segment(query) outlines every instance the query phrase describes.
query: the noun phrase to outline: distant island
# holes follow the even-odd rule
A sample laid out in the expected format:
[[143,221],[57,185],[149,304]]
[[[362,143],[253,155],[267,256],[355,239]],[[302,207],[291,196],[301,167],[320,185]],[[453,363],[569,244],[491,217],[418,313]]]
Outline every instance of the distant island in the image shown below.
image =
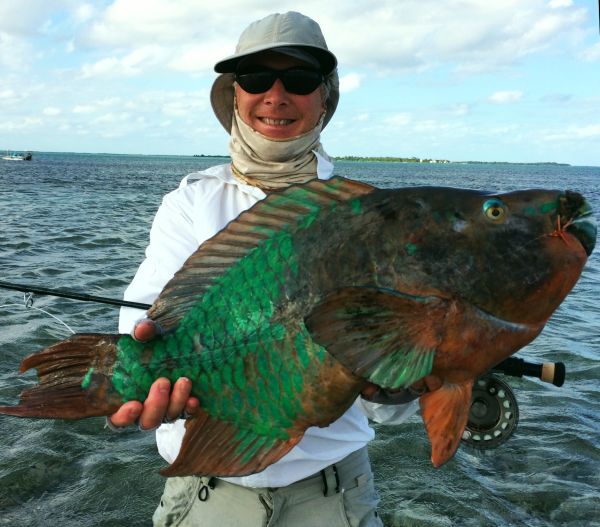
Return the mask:
[[351,161],[361,161],[390,162],[413,163],[449,163],[452,162],[448,160],[436,159],[429,159],[413,157],[393,157],[389,156],[381,157],[372,157],[350,156],[337,156],[333,158],[336,160]]
[[349,161],[372,162],[388,162],[411,163],[437,163],[446,164],[450,163],[461,164],[508,164],[531,165],[544,165],[571,166],[567,163],[549,162],[519,162],[497,161],[452,161],[445,159],[432,159],[428,158],[408,157],[378,156],[374,157],[348,156],[335,156],[333,160]]
[[[444,164],[488,164],[519,165],[543,165],[572,166],[568,163],[548,162],[520,162],[498,161],[475,161],[471,160],[463,161],[452,161],[445,159],[439,159],[412,157],[378,156],[331,156],[333,160],[338,161],[365,162],[385,162],[408,163],[421,163]],[[217,155],[195,154],[192,157],[209,158],[229,158],[229,155]]]

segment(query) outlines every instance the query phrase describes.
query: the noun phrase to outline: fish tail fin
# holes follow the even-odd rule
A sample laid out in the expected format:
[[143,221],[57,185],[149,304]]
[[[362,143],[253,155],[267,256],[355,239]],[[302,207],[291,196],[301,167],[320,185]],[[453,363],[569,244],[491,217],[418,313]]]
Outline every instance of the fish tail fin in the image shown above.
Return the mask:
[[118,335],[80,334],[24,358],[19,369],[21,373],[33,368],[37,369],[39,381],[37,385],[26,389],[20,394],[20,403],[16,406],[0,406],[0,414],[22,417],[76,419],[86,417],[109,415],[115,411],[123,402],[113,388],[109,377],[103,374],[92,375],[94,370],[109,371],[101,367],[114,363]]
[[421,412],[432,448],[431,460],[436,469],[447,462],[456,452],[468,419],[471,403],[472,381],[459,384],[446,384],[437,390],[424,394],[420,399]]

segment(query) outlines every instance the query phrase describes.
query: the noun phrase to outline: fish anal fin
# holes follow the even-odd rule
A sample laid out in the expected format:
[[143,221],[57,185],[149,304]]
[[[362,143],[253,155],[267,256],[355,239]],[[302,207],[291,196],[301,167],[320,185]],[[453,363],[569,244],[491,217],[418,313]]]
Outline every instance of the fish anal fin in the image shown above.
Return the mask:
[[225,477],[250,475],[261,471],[284,456],[294,446],[300,441],[302,434],[298,434],[287,439],[259,435],[248,429],[243,430],[233,424],[213,418],[200,408],[200,412],[186,422],[186,431],[178,457],[169,467],[161,470],[161,474],[168,477],[176,476],[205,475]]
[[422,416],[432,448],[431,462],[437,468],[447,462],[456,452],[468,419],[471,403],[472,381],[459,384],[446,384],[437,390],[425,394],[420,397],[420,404]]
[[445,300],[434,296],[418,297],[387,290],[368,287],[346,287],[329,294],[314,309],[305,321],[312,338],[355,374],[386,389],[406,388],[431,372],[436,350],[441,340],[447,304]]

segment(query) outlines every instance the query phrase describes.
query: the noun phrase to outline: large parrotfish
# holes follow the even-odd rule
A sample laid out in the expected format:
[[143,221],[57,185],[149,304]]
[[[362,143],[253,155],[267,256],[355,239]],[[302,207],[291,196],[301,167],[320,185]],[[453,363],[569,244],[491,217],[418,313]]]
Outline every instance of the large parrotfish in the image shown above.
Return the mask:
[[382,189],[337,177],[327,182],[316,181],[267,196],[202,245],[166,286],[148,314],[167,331],[146,344],[137,342],[127,335],[80,334],[23,359],[21,371],[37,368],[40,383],[22,392],[19,406],[0,407],[0,413],[29,417],[74,419],[112,414],[127,400],[144,400],[155,378],[189,376],[202,407],[198,416],[188,419],[179,458],[162,473],[169,476],[197,474],[229,476],[259,472],[279,459],[300,441],[307,426],[326,426],[343,414],[369,382],[389,391],[400,390],[428,377],[428,386],[441,386],[420,396],[422,415],[432,447],[432,463],[438,467],[454,455],[468,418],[473,380],[533,340],[577,281],[596,240],[596,228],[589,205],[579,193],[529,189],[505,194],[432,187]]

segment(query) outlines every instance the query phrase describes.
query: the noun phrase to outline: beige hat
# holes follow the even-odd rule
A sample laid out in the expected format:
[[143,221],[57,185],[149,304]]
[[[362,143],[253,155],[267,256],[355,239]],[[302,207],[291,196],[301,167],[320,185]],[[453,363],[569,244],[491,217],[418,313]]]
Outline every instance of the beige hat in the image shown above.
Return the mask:
[[211,103],[215,114],[227,132],[230,133],[233,114],[234,88],[234,72],[239,61],[253,54],[263,51],[270,50],[302,60],[319,68],[326,77],[325,81],[329,87],[329,93],[327,101],[323,127],[328,123],[336,109],[339,98],[339,81],[336,68],[337,60],[334,54],[329,51],[319,25],[313,20],[297,12],[288,12],[283,14],[275,13],[250,24],[241,35],[236,48],[236,53],[218,62],[214,68],[217,73],[222,73],[214,81],[211,91]]

